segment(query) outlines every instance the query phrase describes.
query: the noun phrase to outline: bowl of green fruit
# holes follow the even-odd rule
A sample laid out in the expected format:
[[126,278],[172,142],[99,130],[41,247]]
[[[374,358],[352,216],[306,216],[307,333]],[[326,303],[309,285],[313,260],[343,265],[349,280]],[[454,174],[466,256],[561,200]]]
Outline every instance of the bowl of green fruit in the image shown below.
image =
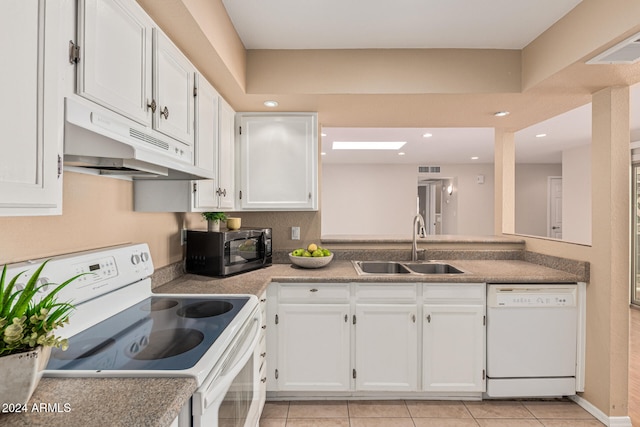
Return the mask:
[[326,266],[333,258],[333,253],[326,249],[320,247],[314,243],[310,243],[305,250],[305,248],[296,249],[289,254],[289,257],[292,264],[304,268],[318,268]]

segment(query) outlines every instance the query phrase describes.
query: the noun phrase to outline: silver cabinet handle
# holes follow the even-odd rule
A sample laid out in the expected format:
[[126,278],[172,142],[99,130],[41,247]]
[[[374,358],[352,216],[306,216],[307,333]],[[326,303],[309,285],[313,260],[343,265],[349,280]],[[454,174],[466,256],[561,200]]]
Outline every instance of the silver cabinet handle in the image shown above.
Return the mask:
[[152,113],[156,113],[155,112],[157,108],[157,105],[155,100],[152,100],[151,103],[147,103],[147,107],[148,109],[150,108],[152,112]]
[[318,289],[314,288],[310,289],[310,292],[318,292]]
[[267,379],[265,376],[264,378],[263,378],[260,380],[262,383],[266,383]]
[[168,119],[169,115],[169,111],[167,107],[165,106],[163,110],[160,111],[160,116],[164,116],[165,119]]
[[411,317],[413,323],[416,323],[416,315],[414,314],[412,314]]
[[431,321],[431,316],[429,313],[426,318],[429,324]]
[[266,352],[264,352],[260,354],[260,357],[264,357],[262,358],[266,357]]

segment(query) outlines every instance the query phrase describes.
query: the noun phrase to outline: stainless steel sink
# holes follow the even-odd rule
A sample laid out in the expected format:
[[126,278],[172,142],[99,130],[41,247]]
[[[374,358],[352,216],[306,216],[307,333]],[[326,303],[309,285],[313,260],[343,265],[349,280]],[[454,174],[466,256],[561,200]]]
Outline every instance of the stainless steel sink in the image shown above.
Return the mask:
[[442,263],[408,263],[403,265],[407,268],[413,272],[421,274],[460,274],[464,272],[448,264]]
[[354,267],[359,275],[406,275],[410,274],[421,275],[444,274],[462,274],[466,272],[445,263],[429,262],[408,262],[386,261],[352,261]]
[[389,261],[355,261],[354,264],[359,274],[365,273],[366,274],[409,274],[410,272],[406,267],[401,264],[397,262]]

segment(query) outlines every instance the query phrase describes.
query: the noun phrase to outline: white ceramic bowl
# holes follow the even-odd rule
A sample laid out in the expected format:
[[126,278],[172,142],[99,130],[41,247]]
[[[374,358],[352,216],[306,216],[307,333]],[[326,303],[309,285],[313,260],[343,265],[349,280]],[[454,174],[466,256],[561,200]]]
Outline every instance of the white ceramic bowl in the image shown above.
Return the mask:
[[294,256],[289,252],[289,257],[292,264],[304,268],[318,268],[323,267],[330,263],[333,258],[333,252],[329,256],[319,257],[306,257]]

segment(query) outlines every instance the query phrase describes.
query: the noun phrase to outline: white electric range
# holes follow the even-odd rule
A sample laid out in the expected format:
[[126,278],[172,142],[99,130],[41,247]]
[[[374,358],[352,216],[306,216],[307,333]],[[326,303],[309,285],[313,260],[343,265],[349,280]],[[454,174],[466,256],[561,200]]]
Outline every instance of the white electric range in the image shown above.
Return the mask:
[[[262,403],[259,393],[259,356],[257,349],[261,316],[257,297],[253,295],[177,294],[152,294],[151,289],[151,275],[154,269],[148,246],[144,244],[119,246],[52,257],[42,271],[40,279],[42,298],[55,287],[50,284],[60,283],[77,274],[83,274],[58,294],[58,300],[70,302],[76,306],[68,325],[56,331],[58,335],[69,338],[68,351],[53,349],[44,375],[52,377],[167,377],[186,376],[195,378],[198,389],[177,420],[179,426],[257,425]],[[16,287],[24,286],[25,279],[46,260],[41,259],[8,266],[7,278],[21,274]]]

